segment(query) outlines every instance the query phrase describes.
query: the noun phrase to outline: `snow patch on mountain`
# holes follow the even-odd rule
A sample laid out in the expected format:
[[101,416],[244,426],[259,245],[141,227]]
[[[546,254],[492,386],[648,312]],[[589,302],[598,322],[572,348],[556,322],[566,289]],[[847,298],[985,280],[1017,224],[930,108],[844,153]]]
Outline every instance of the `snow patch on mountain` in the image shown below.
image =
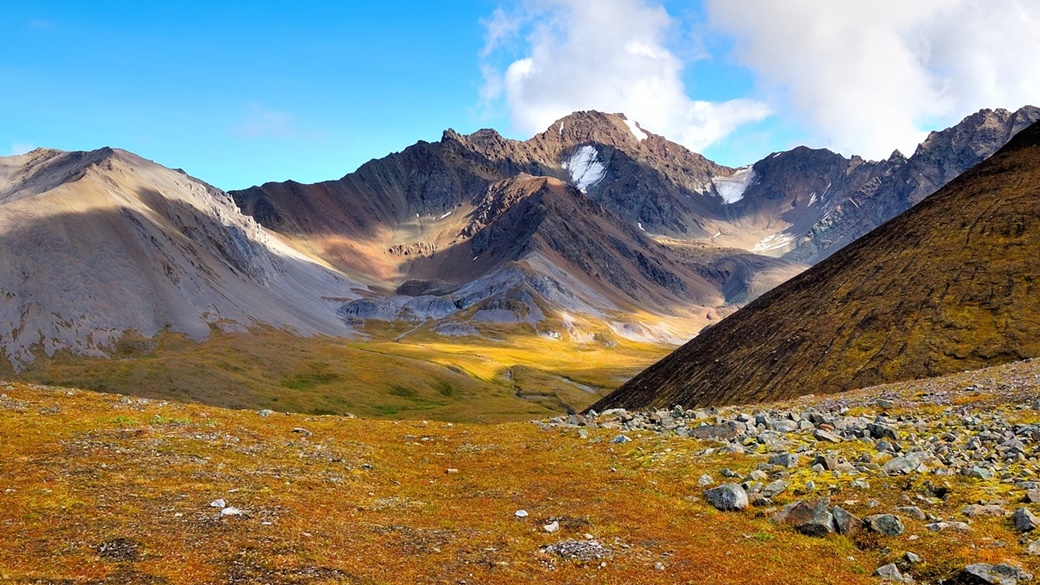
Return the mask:
[[563,164],[563,168],[568,171],[576,187],[582,192],[586,192],[587,188],[596,184],[605,177],[606,167],[599,159],[597,150],[593,146],[587,145],[579,148],[571,155],[570,159]]
[[638,141],[642,141],[648,138],[648,136],[638,125],[635,121],[626,118],[624,121]]
[[753,246],[751,252],[767,252],[781,249],[791,245],[794,241],[794,236],[784,233],[778,233],[767,236]]
[[755,179],[755,174],[752,167],[745,167],[738,170],[728,177],[717,177],[713,178],[713,184],[718,195],[728,204],[736,203],[742,199],[746,190]]

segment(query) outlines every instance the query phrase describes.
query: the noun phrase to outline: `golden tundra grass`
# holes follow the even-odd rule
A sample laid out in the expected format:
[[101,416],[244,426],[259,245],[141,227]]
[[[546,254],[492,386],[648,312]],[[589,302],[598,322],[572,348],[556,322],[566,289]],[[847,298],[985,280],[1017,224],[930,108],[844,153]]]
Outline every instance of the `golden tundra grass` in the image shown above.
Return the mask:
[[[580,411],[647,366],[666,355],[672,347],[619,340],[612,346],[549,340],[516,328],[500,327],[483,337],[447,338],[419,331],[394,341],[409,329],[372,323],[368,328],[370,340],[354,341],[324,337],[303,338],[266,327],[245,334],[214,331],[209,340],[199,344],[175,334],[161,334],[156,341],[125,339],[116,346],[113,358],[99,359],[64,354],[49,358],[39,351],[37,361],[23,372],[0,371],[7,378],[148,397],[192,401],[232,408],[260,408],[316,414],[353,414],[378,418],[420,418],[460,422],[523,421],[568,411]],[[10,368],[1,358],[0,367]]]
[[[18,384],[0,385],[0,583],[471,583],[873,583],[872,570],[912,549],[925,559],[914,575],[932,581],[967,563],[1009,561],[1035,573],[1040,567],[1025,551],[1008,518],[976,519],[970,533],[928,532],[920,521],[903,518],[908,532],[897,538],[809,538],[770,523],[763,509],[721,514],[704,502],[695,481],[705,472],[720,480],[722,467],[746,474],[764,459],[753,455],[698,455],[711,444],[685,438],[632,433],[633,443],[610,444],[617,431],[594,429],[583,439],[575,429],[542,429],[530,423],[460,424],[414,420],[394,421],[278,413],[264,418],[251,411]],[[924,503],[913,499],[928,476],[870,478],[870,491],[852,489],[849,478],[831,480],[799,470],[791,478],[792,493],[814,478],[819,490],[860,516],[892,510],[907,498],[937,517],[958,519],[965,504],[1002,498],[1014,510],[1021,491],[999,483],[950,477],[951,499]],[[611,557],[589,562],[569,561],[540,552],[541,547],[569,539],[586,540],[590,536],[612,552]],[[1035,413],[1006,407],[1000,394],[976,396],[979,409],[1007,409],[1009,420],[1035,420]],[[966,380],[895,386],[911,402],[920,388],[964,388]],[[244,514],[224,517],[210,503],[220,497]],[[846,442],[835,447],[851,458],[861,446]],[[557,520],[560,531],[548,534],[542,526]],[[799,497],[790,492],[777,498],[780,505]]]

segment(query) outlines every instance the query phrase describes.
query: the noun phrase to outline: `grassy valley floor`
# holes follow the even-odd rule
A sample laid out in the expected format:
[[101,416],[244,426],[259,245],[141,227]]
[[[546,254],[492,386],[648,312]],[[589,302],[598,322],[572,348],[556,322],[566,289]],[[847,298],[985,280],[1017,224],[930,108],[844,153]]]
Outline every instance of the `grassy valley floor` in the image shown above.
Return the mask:
[[581,343],[543,338],[521,328],[504,326],[482,332],[481,336],[449,338],[400,326],[373,324],[366,331],[370,339],[354,341],[327,337],[302,338],[273,328],[258,328],[246,333],[226,333],[215,330],[209,339],[199,344],[176,334],[164,333],[153,339],[127,337],[116,345],[111,358],[93,358],[63,354],[49,357],[37,351],[37,360],[23,371],[15,372],[0,358],[0,377],[50,385],[61,385],[159,399],[190,401],[230,408],[266,409],[314,414],[353,414],[369,418],[422,419],[462,422],[525,421],[562,412],[579,412],[675,348],[671,346],[611,339],[609,343]]

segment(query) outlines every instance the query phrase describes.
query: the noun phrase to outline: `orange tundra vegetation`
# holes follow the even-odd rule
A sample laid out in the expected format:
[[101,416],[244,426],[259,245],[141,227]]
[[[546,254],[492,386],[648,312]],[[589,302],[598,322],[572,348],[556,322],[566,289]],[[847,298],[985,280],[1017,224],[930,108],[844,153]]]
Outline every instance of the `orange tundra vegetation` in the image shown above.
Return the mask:
[[[0,386],[0,581],[20,583],[511,583],[532,581],[562,583],[870,583],[872,570],[912,549],[926,559],[914,576],[938,578],[970,562],[1006,560],[1035,571],[1037,563],[1024,554],[1006,517],[974,521],[971,533],[929,532],[920,521],[904,519],[908,531],[900,537],[812,538],[768,521],[774,507],[721,513],[704,501],[698,477],[706,473],[721,479],[725,467],[744,477],[765,459],[762,453],[704,453],[714,443],[680,436],[630,431],[631,443],[613,444],[618,430],[518,423],[476,425],[418,421],[391,421],[236,410],[18,383]],[[822,492],[859,515],[868,514],[868,499],[889,510],[917,491],[924,477],[872,477],[870,492],[853,490],[845,479],[819,478],[808,467],[792,472],[789,493],[776,497],[777,506],[794,501],[813,477]],[[985,497],[1012,497],[1006,484],[951,476],[951,498],[921,506],[937,517],[955,517],[963,506]],[[886,388],[887,395],[915,396],[925,390],[964,388],[964,375],[943,380],[909,383]],[[988,410],[1007,408],[1011,420],[1035,418],[1035,413],[1004,406],[1009,395],[976,390],[970,407]],[[850,442],[835,446],[851,460],[862,447]],[[871,390],[844,398],[867,406]],[[1012,365],[1035,372],[1037,364]]]

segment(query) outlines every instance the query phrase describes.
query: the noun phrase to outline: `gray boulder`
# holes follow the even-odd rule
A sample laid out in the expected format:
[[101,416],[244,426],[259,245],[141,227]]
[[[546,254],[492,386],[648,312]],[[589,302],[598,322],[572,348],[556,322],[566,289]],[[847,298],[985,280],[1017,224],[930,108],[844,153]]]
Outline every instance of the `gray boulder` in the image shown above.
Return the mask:
[[749,502],[747,494],[741,485],[734,483],[728,483],[705,491],[705,497],[716,509],[724,511],[733,511],[748,508]]
[[768,461],[769,464],[776,465],[788,468],[792,468],[797,466],[799,462],[799,455],[794,453],[784,453],[771,456]]
[[863,521],[859,519],[849,512],[839,506],[835,506],[831,511],[834,521],[836,530],[840,535],[851,537],[858,533],[862,530],[864,525]]
[[977,563],[968,566],[960,571],[951,579],[945,582],[949,585],[1014,585],[1023,581],[1032,581],[1033,576],[1019,568],[1005,564],[992,565],[985,563]]
[[892,582],[901,583],[908,582],[904,576],[900,572],[895,563],[889,563],[878,568],[873,572],[872,576],[878,577]]
[[1016,529],[1020,532],[1029,532],[1035,530],[1040,524],[1040,519],[1029,510],[1026,508],[1022,507],[1017,509],[1013,515],[1013,519]]
[[872,531],[885,536],[898,536],[904,532],[904,527],[901,521],[897,516],[890,514],[878,514],[865,517],[864,520],[868,528]]

